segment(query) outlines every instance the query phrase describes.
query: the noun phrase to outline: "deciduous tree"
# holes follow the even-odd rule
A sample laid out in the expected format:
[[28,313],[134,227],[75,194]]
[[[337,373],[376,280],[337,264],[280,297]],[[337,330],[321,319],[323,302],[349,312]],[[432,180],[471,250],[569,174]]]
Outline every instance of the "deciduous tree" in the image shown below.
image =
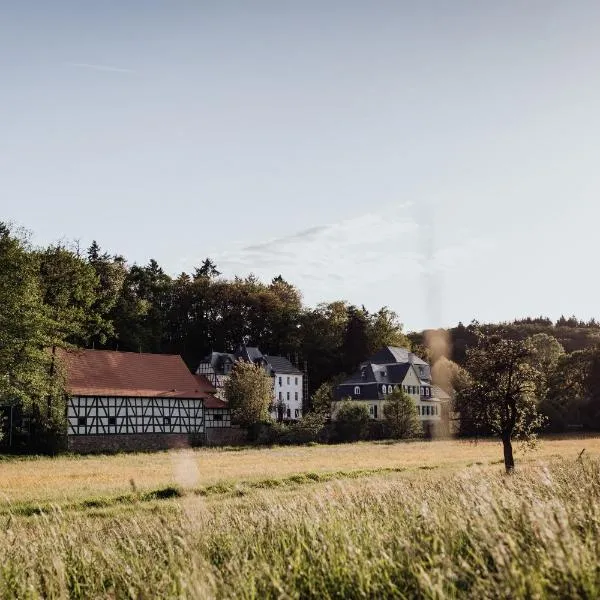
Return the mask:
[[229,404],[233,422],[242,426],[247,427],[259,421],[270,420],[269,409],[273,400],[272,380],[261,366],[243,361],[237,361],[225,385],[225,396]]
[[422,433],[422,428],[414,401],[406,394],[399,389],[394,391],[386,397],[386,401],[383,408],[384,418],[392,437],[398,439],[414,437]]
[[466,420],[478,431],[497,435],[503,443],[505,468],[508,473],[514,471],[514,461],[512,443],[513,438],[531,442],[544,421],[538,410],[535,394],[535,387],[537,372],[532,368],[530,363],[534,350],[530,342],[503,338],[497,335],[489,336],[480,335],[478,345],[467,351],[467,368],[474,382],[457,395],[457,406],[461,416],[461,421]]

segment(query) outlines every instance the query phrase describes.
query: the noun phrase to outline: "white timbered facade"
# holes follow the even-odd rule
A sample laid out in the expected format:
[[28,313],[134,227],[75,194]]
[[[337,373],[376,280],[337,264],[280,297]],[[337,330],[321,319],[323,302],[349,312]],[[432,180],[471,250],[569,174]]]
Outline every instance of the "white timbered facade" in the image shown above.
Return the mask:
[[[73,396],[68,399],[67,415],[68,425],[68,435],[91,435],[145,433],[176,433],[199,434],[204,432],[204,409],[202,400],[181,398],[100,397]],[[223,409],[209,409],[213,411]]]

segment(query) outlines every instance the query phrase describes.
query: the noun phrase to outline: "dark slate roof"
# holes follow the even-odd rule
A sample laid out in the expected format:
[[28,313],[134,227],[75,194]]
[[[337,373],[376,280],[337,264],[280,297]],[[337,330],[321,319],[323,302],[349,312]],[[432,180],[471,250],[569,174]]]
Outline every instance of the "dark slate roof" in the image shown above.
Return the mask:
[[244,345],[240,345],[235,353],[236,358],[241,358],[245,361],[255,363],[260,361],[263,357],[263,355],[260,351],[258,347],[251,347]]
[[[379,364],[369,363],[364,365],[349,378],[343,381],[341,385],[375,383],[398,384],[402,383],[407,373],[411,367],[410,363],[406,363],[400,364],[396,363],[388,364]],[[362,378],[362,369],[364,368],[366,377]]]
[[283,357],[279,356],[275,356],[263,355],[268,364],[272,368],[273,373],[282,374],[288,374],[301,375],[304,374],[287,359]]
[[378,351],[369,358],[367,362],[382,364],[399,363],[413,362],[416,365],[424,365],[428,366],[427,363],[406,348],[395,347],[391,346],[386,346]]
[[231,363],[235,362],[235,357],[233,354],[217,352],[213,352],[200,362],[205,363],[209,363],[216,373],[222,373],[223,369],[223,364],[227,358]]
[[202,363],[210,363],[215,372],[223,375],[223,363],[228,358],[232,363],[238,360],[242,360],[263,365],[267,371],[271,376],[275,374],[284,374],[303,375],[302,371],[293,365],[289,360],[284,357],[263,355],[257,347],[252,347],[240,345],[234,354],[228,353],[213,352],[202,361]]
[[[372,399],[376,399],[380,397],[379,387],[376,382],[366,382],[362,381],[360,386],[362,393],[360,398],[365,400]],[[333,394],[334,400],[341,400],[348,397],[354,397],[354,383],[343,383],[335,387]]]

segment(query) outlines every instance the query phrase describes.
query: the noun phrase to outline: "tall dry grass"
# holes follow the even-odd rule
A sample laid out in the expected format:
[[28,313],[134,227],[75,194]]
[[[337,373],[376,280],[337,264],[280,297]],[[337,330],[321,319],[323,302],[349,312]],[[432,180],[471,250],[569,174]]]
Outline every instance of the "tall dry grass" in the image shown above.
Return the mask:
[[[430,442],[425,441],[388,443],[365,442],[330,446],[297,446],[266,448],[223,449],[202,449],[182,451],[115,455],[111,456],[80,456],[0,461],[0,509],[9,503],[22,501],[63,502],[96,495],[116,494],[129,492],[132,478],[139,489],[151,489],[171,485],[186,487],[210,485],[226,480],[230,481],[282,477],[305,472],[323,472],[357,469],[396,468],[418,469],[422,467],[459,468],[478,462],[488,464],[502,459],[502,446],[498,440],[487,440],[476,443],[468,441],[446,440]],[[600,437],[577,438],[571,437],[564,439],[544,439],[535,450],[523,455],[517,450],[516,461],[547,459],[557,455],[576,457],[583,447],[587,454],[600,455]]]
[[253,490],[214,503],[193,495],[174,501],[129,506],[118,510],[53,512],[32,517],[0,516],[0,598],[519,598],[596,598],[600,596],[600,462],[593,458],[579,460],[556,459],[544,464],[530,464],[509,478],[502,474],[501,467],[473,467],[448,474],[424,470],[418,477],[374,478],[314,485],[303,485],[294,490]]

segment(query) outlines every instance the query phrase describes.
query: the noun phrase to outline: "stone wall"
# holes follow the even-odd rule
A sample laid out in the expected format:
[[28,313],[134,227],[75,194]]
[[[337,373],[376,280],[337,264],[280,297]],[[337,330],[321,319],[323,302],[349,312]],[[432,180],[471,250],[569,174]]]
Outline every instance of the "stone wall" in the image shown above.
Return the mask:
[[143,434],[121,434],[87,435],[68,436],[68,450],[73,452],[86,453],[123,451],[124,452],[158,450],[174,448],[183,448],[201,445],[204,436],[200,434],[195,435],[185,434],[155,433],[147,433]]
[[238,445],[246,443],[247,439],[247,431],[248,430],[233,426],[232,427],[222,428],[213,428],[207,427],[205,430],[205,444],[209,446],[230,445]]

